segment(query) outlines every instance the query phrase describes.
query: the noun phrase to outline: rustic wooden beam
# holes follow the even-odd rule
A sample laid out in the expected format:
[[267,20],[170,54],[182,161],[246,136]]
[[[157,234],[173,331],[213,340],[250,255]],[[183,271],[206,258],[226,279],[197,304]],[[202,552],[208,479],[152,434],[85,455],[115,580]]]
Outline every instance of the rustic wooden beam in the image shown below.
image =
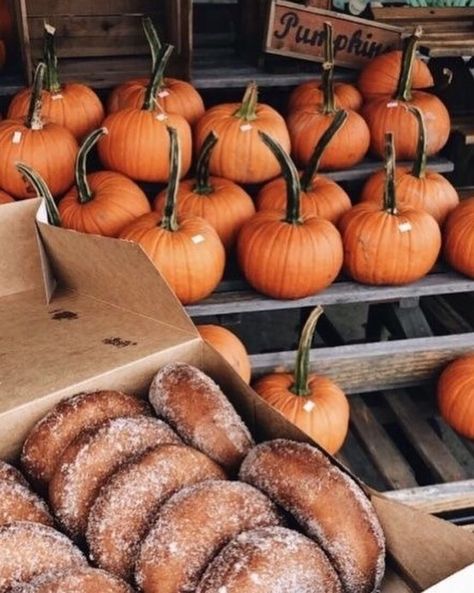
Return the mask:
[[437,513],[470,508],[474,506],[474,479],[470,479],[462,481],[411,488],[385,492],[384,495],[398,502],[409,505],[429,513]]

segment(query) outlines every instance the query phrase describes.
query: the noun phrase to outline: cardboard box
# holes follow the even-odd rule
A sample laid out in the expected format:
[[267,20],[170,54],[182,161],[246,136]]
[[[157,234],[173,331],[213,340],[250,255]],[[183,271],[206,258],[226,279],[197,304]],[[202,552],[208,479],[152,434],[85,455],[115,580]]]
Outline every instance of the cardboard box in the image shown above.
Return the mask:
[[[165,363],[178,360],[191,363],[210,375],[222,388],[258,440],[280,437],[310,442],[312,441],[259,398],[215,351],[204,343],[184,310],[140,247],[132,243],[55,228],[41,221],[45,219],[43,205],[39,210],[37,227],[35,221],[39,200],[28,201],[0,206],[0,457],[12,460],[17,456],[26,435],[34,423],[61,399],[81,391],[106,388],[123,390],[144,395],[154,374]],[[403,580],[389,569],[382,593],[400,593],[426,589],[474,561],[474,536],[446,522],[387,499],[380,494],[364,486],[376,509],[385,533],[390,560],[403,575]],[[36,227],[42,240],[37,242]]]

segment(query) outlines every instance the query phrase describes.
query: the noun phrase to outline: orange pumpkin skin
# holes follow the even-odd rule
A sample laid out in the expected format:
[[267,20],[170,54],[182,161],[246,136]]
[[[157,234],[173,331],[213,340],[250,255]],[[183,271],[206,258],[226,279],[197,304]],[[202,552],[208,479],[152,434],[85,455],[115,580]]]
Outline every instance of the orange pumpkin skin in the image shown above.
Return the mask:
[[471,198],[464,200],[452,211],[447,220],[444,231],[444,254],[446,259],[454,269],[474,279],[474,197]]
[[294,380],[293,374],[281,373],[276,373],[262,377],[253,386],[254,390],[267,402],[310,437],[331,454],[337,453],[342,446],[347,435],[349,419],[349,406],[346,396],[338,386],[328,378],[312,374],[309,378],[308,387],[310,391],[309,395],[299,396],[291,391]]
[[196,326],[202,338],[221,354],[221,355],[234,369],[247,384],[250,382],[251,372],[251,366],[249,357],[245,347],[241,340],[233,333],[229,330],[221,326],[208,324],[210,325],[198,325]]
[[4,191],[0,190],[0,204],[4,204],[14,202],[14,199]]
[[[306,108],[310,108],[323,103],[323,92],[320,81],[310,81],[301,84],[291,93],[288,108],[289,112]],[[357,88],[351,85],[344,83],[334,83],[335,106],[339,109],[346,109],[355,111],[359,111],[362,106],[363,98]]]
[[441,375],[437,388],[438,405],[443,419],[455,430],[463,436],[469,439],[474,439],[474,355],[469,355],[458,359],[448,365]]

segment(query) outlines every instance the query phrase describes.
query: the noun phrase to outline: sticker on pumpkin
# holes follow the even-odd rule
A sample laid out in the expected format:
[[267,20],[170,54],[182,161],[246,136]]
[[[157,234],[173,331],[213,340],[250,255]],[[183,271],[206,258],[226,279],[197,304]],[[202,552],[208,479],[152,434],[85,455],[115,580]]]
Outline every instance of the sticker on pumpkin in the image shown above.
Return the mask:
[[398,224],[400,232],[408,232],[412,230],[412,226],[410,222],[408,221]]
[[170,95],[169,91],[165,90],[162,91],[158,93],[158,97],[163,98],[164,98]]
[[62,100],[64,98],[62,94],[53,94],[55,95],[51,95],[53,96],[51,97],[53,101]]
[[303,408],[306,412],[310,413],[315,407],[315,403],[311,401],[307,401],[303,406]]
[[15,131],[12,138],[12,143],[15,144],[19,144],[21,141],[22,136],[22,132],[18,131]]
[[199,234],[192,237],[191,239],[195,244],[199,244],[205,241],[205,240],[204,236]]
[[250,131],[252,129],[252,125],[248,123],[244,124],[243,123],[240,127],[240,130],[244,132]]

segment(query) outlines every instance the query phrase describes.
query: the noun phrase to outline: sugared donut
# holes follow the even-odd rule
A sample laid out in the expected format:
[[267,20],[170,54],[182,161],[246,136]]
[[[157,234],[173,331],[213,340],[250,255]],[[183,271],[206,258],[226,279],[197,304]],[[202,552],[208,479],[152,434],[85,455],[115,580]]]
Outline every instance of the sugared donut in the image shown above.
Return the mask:
[[18,469],[7,463],[1,460],[0,461],[0,482],[4,482],[6,481],[11,482],[18,483],[26,487],[30,487],[27,481]]
[[149,399],[157,414],[168,422],[184,440],[188,444],[196,448],[227,469],[235,470],[253,445],[253,440],[248,430],[224,394],[214,381],[198,369],[185,363],[173,363],[165,366],[157,373],[150,387]]
[[195,593],[341,593],[342,589],[339,578],[324,552],[313,541],[297,532],[281,527],[268,527],[245,532],[233,539],[209,565]]
[[53,525],[53,520],[44,501],[27,487],[18,482],[12,481],[0,481],[0,525],[4,525],[16,521],[29,521],[49,525]]
[[146,403],[134,396],[115,391],[99,391],[92,393],[83,393],[62,401],[58,404],[41,420],[33,428],[24,444],[21,460],[23,468],[31,478],[43,484],[48,483],[56,467],[59,458],[68,445],[84,430],[94,428],[111,418],[149,414],[150,409]]
[[136,581],[144,593],[177,593],[194,591],[205,569],[211,560],[230,540],[243,531],[260,527],[280,524],[281,520],[274,504],[259,491],[244,483],[221,481],[209,481],[193,486],[187,487],[171,497],[160,509],[156,522],[141,546],[136,565]]
[[102,570],[89,567],[82,567],[65,571],[55,572],[47,572],[37,577],[30,582],[19,587],[13,589],[11,593],[134,593],[128,584]]
[[144,416],[126,418],[118,418],[107,421],[99,427],[80,434],[66,449],[60,459],[50,482],[49,491],[50,504],[57,518],[71,537],[77,538],[85,534],[89,511],[103,484],[122,464],[151,447],[161,444],[182,442],[168,425],[157,419]]
[[16,522],[0,527],[0,593],[5,593],[13,587],[30,581],[35,577],[47,571],[57,571],[87,566],[86,560],[80,550],[71,543],[65,536],[51,528],[37,523],[25,522]]
[[263,443],[255,447],[243,462],[240,472],[240,478],[263,491],[274,501],[294,516],[309,536],[319,543],[333,564],[340,577],[344,590],[349,593],[370,593],[378,587],[384,572],[385,547],[383,532],[372,505],[359,486],[347,475],[334,465],[317,449],[307,444],[281,439]]
[[92,559],[98,566],[125,579],[132,577],[139,545],[149,529],[158,510],[165,500],[183,487],[211,479],[226,479],[225,474],[221,467],[199,451],[183,445],[162,445],[147,452],[138,459],[131,462],[114,474],[101,490],[90,512],[87,533],[87,540]]

